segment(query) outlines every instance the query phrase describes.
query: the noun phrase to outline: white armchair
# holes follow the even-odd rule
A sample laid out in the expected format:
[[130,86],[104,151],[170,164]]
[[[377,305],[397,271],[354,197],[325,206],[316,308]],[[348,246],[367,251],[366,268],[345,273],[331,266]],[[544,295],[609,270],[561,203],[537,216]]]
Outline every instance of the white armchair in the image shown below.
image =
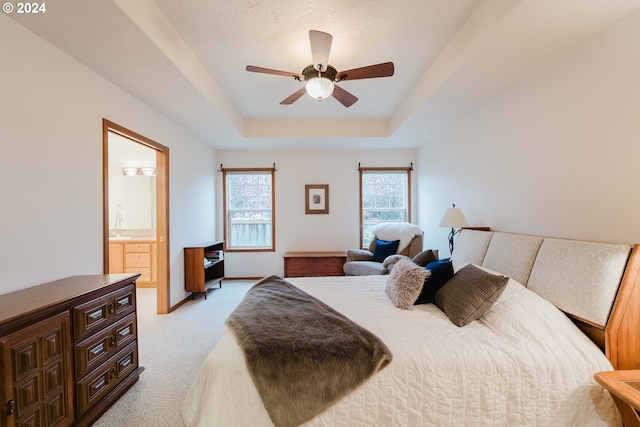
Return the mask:
[[347,252],[347,257],[343,269],[346,275],[371,275],[386,274],[391,263],[397,260],[397,255],[413,258],[422,255],[417,261],[422,265],[437,258],[437,251],[423,251],[423,233],[417,225],[404,222],[402,223],[380,223],[373,228],[374,236],[367,250],[363,249],[352,249]]

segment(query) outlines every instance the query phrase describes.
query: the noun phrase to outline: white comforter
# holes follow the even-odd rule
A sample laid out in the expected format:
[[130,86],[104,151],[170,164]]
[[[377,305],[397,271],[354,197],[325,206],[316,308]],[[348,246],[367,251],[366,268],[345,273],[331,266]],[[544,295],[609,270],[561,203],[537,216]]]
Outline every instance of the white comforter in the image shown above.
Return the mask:
[[[621,425],[617,411],[609,395],[591,378],[595,372],[613,369],[603,353],[559,311],[550,304],[512,279],[498,301],[480,320],[461,328],[455,325],[433,304],[415,306],[408,310],[401,310],[392,305],[384,290],[387,276],[351,277],[287,279],[293,284],[325,302],[379,336],[393,353],[393,362],[362,386],[325,412],[308,422],[305,426],[577,426]],[[183,405],[182,416],[187,427],[238,426],[273,426],[246,369],[243,354],[228,329],[206,360]]]

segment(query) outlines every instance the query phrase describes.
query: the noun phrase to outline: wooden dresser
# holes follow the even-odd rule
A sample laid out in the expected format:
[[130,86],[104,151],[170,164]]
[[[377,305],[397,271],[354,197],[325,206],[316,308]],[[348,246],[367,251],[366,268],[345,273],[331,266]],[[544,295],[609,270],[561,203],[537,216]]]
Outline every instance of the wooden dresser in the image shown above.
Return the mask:
[[0,296],[0,396],[3,408],[0,412],[0,425],[9,427],[20,426],[49,426],[90,425],[103,413],[130,387],[137,381],[143,369],[138,364],[135,282],[139,274],[112,274],[108,275],[75,276]]

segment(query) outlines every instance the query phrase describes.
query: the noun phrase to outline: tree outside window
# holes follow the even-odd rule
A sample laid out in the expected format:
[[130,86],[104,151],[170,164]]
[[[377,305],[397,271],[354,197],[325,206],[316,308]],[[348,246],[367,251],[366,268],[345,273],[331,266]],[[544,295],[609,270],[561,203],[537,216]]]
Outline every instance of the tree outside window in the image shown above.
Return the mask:
[[361,192],[361,237],[362,247],[367,248],[374,236],[371,230],[376,224],[383,222],[410,222],[410,168],[360,168],[360,174],[361,180],[360,184]]
[[275,250],[273,202],[274,198],[274,169],[265,170],[261,169],[250,170],[242,169],[224,169],[225,226],[226,246],[228,251],[239,250],[252,251],[271,251]]

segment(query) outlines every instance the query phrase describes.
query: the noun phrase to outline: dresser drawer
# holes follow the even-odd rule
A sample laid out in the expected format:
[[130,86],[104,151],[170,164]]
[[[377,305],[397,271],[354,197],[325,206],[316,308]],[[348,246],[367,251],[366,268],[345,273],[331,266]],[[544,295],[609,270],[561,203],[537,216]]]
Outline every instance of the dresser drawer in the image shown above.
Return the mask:
[[126,315],[135,311],[135,286],[131,285],[118,291],[110,293],[81,305],[74,307],[73,312],[74,336],[74,342],[79,342],[91,334],[106,328],[114,322]]
[[135,267],[150,267],[151,263],[151,253],[127,253],[125,262],[126,268]]
[[135,268],[128,268],[126,269],[126,273],[135,274],[140,274],[140,277],[138,278],[138,282],[150,282],[152,278],[151,273],[151,268],[137,267],[133,267]]
[[99,367],[84,378],[76,382],[76,392],[77,414],[79,416],[83,414],[114,388],[130,373],[136,369],[138,364],[136,340],[119,352],[111,359]]
[[90,371],[104,362],[131,342],[135,340],[137,335],[136,316],[132,313],[123,319],[113,324],[113,326],[101,331],[79,343],[74,348],[75,357],[76,362],[75,366],[76,378],[81,378]]
[[126,243],[125,246],[125,252],[128,253],[145,253],[143,252],[150,253],[151,251],[151,243]]

